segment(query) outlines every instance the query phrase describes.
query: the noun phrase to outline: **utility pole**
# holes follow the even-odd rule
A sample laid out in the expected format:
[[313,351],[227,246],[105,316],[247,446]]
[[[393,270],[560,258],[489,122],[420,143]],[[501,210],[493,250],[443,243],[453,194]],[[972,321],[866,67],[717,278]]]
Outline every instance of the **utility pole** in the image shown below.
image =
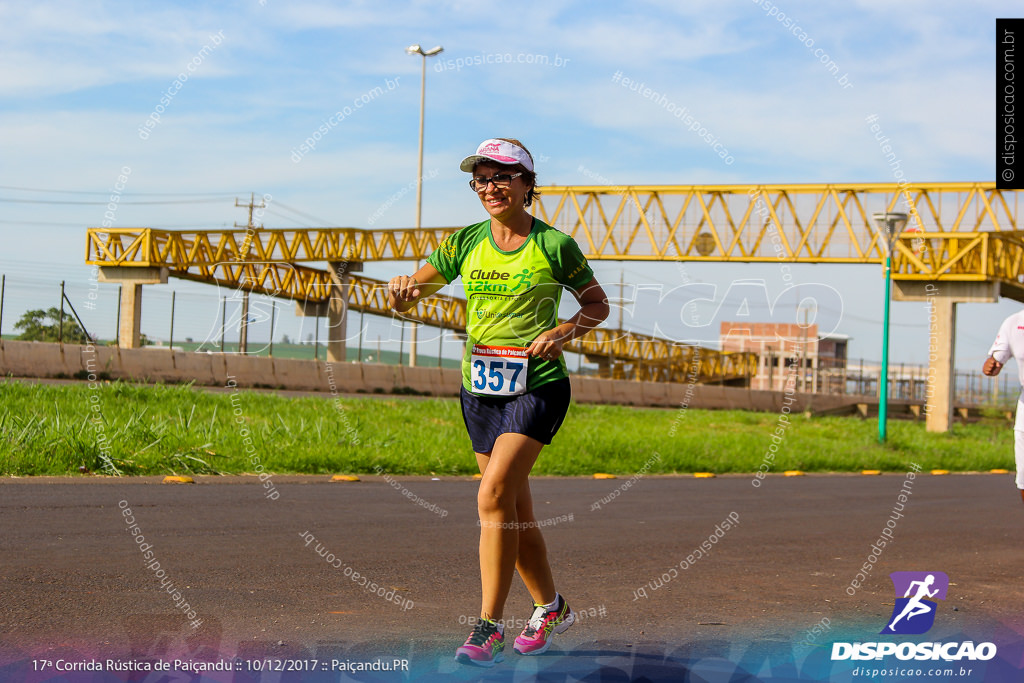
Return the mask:
[[[246,261],[257,229],[253,221],[254,208],[263,209],[267,207],[261,198],[259,206],[254,203],[254,193],[251,193],[249,204],[240,204],[237,198],[235,206],[241,208],[248,208],[248,221],[246,225],[241,225],[236,222],[235,227],[246,229],[246,234],[238,254],[238,262]],[[239,353],[247,355],[247,338],[249,310],[249,289],[243,289],[244,283],[239,281],[239,287],[242,291],[242,307],[239,334]],[[262,224],[258,227],[262,229]]]
[[239,258],[243,259],[247,258],[255,233],[256,229],[262,229],[262,223],[257,228],[253,221],[254,209],[265,209],[266,205],[261,198],[260,205],[256,205],[254,201],[254,193],[251,193],[250,201],[246,204],[241,204],[237,198],[235,206],[239,208],[248,208],[248,221],[246,225],[241,225],[236,222],[234,227],[245,228],[247,231],[246,237],[243,241],[242,248],[239,254]]

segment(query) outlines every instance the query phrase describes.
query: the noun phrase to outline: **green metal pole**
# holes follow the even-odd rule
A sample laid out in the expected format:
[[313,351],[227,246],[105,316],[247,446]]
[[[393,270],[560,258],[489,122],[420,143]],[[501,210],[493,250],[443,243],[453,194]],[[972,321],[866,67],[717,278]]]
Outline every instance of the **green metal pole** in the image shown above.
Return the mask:
[[275,327],[276,307],[276,300],[272,300],[272,312],[270,333],[269,350],[269,356],[272,357],[273,355],[273,335]]
[[887,435],[887,411],[888,389],[888,361],[891,275],[891,256],[887,255],[885,266],[885,296],[883,330],[883,337],[882,356],[880,374],[880,385],[878,416],[879,443],[885,443]]
[[174,325],[175,307],[175,303],[176,291],[172,291],[171,309],[170,320],[169,343],[169,349],[173,354],[173,333]]
[[65,287],[65,281],[61,281],[61,286],[60,315],[59,322],[59,343],[63,344],[63,327],[64,309]]
[[360,329],[358,339],[358,352],[357,359],[359,363],[363,363],[362,351],[363,345],[363,330],[364,310],[362,307],[360,310],[360,316],[359,323]]

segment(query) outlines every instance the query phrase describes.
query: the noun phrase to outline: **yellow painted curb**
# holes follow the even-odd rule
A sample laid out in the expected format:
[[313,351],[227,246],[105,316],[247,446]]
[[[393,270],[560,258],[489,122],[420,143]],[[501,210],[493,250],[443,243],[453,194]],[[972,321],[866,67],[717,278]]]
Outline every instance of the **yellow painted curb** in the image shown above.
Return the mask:
[[188,476],[166,476],[161,483],[170,484],[193,484],[194,482],[193,478]]
[[946,475],[950,474],[950,470],[938,469],[934,469],[929,472],[933,475]]
[[331,480],[333,482],[356,482],[360,481],[359,477],[352,475],[334,475]]
[[990,473],[995,474],[1009,474],[1010,472],[1009,470],[1005,469],[992,469],[991,468]]
[[618,478],[614,475],[605,473],[595,473],[593,476],[594,479],[614,479]]
[[692,475],[696,478],[713,478],[716,476],[715,473],[709,472],[697,472]]
[[882,471],[878,470],[862,470],[861,474],[864,475],[880,475]]
[[803,471],[795,470],[784,471],[784,476],[790,477],[797,476],[805,476],[805,473]]

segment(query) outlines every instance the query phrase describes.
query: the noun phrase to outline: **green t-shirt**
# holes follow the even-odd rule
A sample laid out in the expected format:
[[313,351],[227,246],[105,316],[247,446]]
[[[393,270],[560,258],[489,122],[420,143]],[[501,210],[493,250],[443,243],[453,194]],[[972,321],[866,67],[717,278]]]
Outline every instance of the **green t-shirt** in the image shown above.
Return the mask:
[[[472,393],[489,393],[480,390],[487,381],[500,384],[501,380],[488,375],[482,362],[474,369],[471,359],[475,345],[525,348],[540,334],[557,326],[558,308],[563,286],[577,290],[593,278],[593,273],[575,240],[534,217],[532,229],[524,244],[510,253],[499,249],[492,238],[490,220],[468,226],[448,236],[427,260],[449,283],[461,275],[467,299],[467,342],[463,362],[463,386]],[[564,356],[556,360],[528,359],[526,390],[530,391],[544,383],[568,377]]]

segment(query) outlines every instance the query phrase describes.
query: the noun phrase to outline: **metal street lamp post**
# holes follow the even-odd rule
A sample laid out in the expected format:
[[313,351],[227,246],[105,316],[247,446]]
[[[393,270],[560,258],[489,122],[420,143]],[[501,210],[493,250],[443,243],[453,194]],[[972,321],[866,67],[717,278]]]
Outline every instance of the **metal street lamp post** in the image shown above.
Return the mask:
[[908,215],[904,213],[886,213],[873,213],[872,218],[885,240],[886,254],[884,274],[885,274],[885,291],[882,356],[880,372],[878,420],[879,443],[885,443],[887,435],[888,370],[888,358],[890,315],[891,283],[891,270],[892,252],[895,239],[903,230],[908,220]]
[[[425,51],[417,44],[406,48],[407,54],[417,54],[422,55],[421,87],[418,160],[416,210],[415,227],[418,233],[421,227],[422,193],[424,134],[425,90],[426,58],[440,53],[444,50],[440,45]],[[409,367],[415,367],[417,354],[417,337],[418,325],[413,322],[410,333],[410,346]],[[417,260],[417,271],[420,265]]]

